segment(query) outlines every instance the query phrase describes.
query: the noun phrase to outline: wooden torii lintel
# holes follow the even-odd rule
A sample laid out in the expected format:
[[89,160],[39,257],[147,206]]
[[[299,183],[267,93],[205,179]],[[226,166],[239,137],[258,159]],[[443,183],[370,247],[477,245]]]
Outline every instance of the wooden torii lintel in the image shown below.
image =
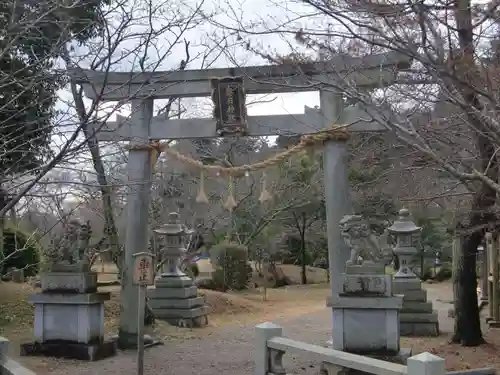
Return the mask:
[[255,94],[311,91],[318,90],[322,84],[334,84],[342,86],[348,82],[358,87],[371,88],[386,86],[394,82],[395,77],[399,70],[408,68],[411,61],[410,57],[396,52],[391,52],[360,57],[352,57],[344,55],[337,55],[328,61],[303,64],[275,65],[229,68],[139,73],[135,72],[100,72],[75,68],[68,70],[70,77],[77,83],[82,85],[86,96],[92,100],[118,101],[136,98],[148,98],[159,99],[173,97],[197,97],[210,96],[212,91],[210,84],[210,79],[232,76],[242,76],[244,80],[244,86],[247,94]]

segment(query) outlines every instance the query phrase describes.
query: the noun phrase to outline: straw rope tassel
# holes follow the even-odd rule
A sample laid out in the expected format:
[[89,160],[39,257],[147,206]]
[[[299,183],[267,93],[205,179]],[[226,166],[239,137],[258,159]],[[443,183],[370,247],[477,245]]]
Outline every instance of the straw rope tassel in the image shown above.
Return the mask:
[[315,158],[316,151],[314,147],[309,146],[309,147],[306,148],[306,152],[308,157],[312,162]]
[[237,204],[233,195],[233,177],[231,176],[229,177],[228,190],[228,196],[224,206],[228,211],[232,212],[233,210],[237,205]]
[[259,198],[259,202],[263,203],[272,199],[272,195],[270,193],[267,189],[267,176],[265,172],[263,173],[262,182],[262,190]]
[[160,152],[160,143],[157,141],[153,141],[151,144],[152,147],[151,158],[152,169],[154,172],[156,164],[157,163]]
[[196,198],[196,202],[200,203],[204,203],[208,204],[209,202],[208,198],[205,192],[204,183],[204,173],[203,169],[200,173],[199,191],[197,196]]

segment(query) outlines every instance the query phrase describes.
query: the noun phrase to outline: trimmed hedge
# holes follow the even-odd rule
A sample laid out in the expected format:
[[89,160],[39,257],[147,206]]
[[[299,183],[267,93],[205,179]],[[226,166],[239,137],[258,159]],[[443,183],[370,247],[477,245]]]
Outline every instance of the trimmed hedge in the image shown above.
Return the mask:
[[5,274],[10,268],[24,269],[24,274],[27,276],[33,276],[38,273],[40,265],[40,255],[41,251],[40,246],[32,234],[17,227],[11,227],[7,226],[4,230],[4,258],[5,260],[1,268]]
[[212,274],[212,280],[204,285],[205,288],[225,292],[228,290],[241,290],[247,288],[252,274],[252,268],[248,262],[248,249],[244,246],[224,241],[212,248],[210,252],[212,261],[216,266],[215,270]]

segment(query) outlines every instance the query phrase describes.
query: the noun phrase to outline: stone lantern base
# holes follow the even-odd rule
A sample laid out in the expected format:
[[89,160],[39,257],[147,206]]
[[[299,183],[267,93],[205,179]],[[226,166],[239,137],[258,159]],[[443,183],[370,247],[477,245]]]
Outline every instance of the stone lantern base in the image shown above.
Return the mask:
[[205,327],[208,323],[208,308],[205,304],[205,298],[197,295],[197,288],[194,284],[192,279],[187,276],[161,276],[156,278],[154,286],[148,288],[149,305],[153,312],[155,318],[166,321],[171,325],[190,328],[195,327]]
[[427,301],[427,292],[422,287],[420,279],[416,278],[395,278],[393,281],[393,289],[394,293],[403,295],[403,305],[400,314],[400,334],[403,336],[422,336],[433,337],[439,335],[439,327],[437,311],[433,310],[432,302]]

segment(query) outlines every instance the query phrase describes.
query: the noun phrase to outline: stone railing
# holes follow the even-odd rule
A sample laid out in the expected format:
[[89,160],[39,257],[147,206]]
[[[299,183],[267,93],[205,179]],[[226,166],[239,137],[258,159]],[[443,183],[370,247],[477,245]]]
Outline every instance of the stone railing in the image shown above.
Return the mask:
[[323,370],[329,375],[337,375],[349,369],[376,375],[442,375],[446,374],[445,365],[445,360],[430,353],[423,353],[409,358],[406,366],[340,351],[289,339],[282,337],[282,328],[272,323],[264,323],[256,326],[255,375],[286,375],[286,371],[283,362],[283,354],[288,353],[308,353],[315,356],[322,365]]
[[7,357],[8,350],[9,346],[9,340],[3,337],[0,337],[0,375],[36,375],[34,372],[26,368],[19,363]]

